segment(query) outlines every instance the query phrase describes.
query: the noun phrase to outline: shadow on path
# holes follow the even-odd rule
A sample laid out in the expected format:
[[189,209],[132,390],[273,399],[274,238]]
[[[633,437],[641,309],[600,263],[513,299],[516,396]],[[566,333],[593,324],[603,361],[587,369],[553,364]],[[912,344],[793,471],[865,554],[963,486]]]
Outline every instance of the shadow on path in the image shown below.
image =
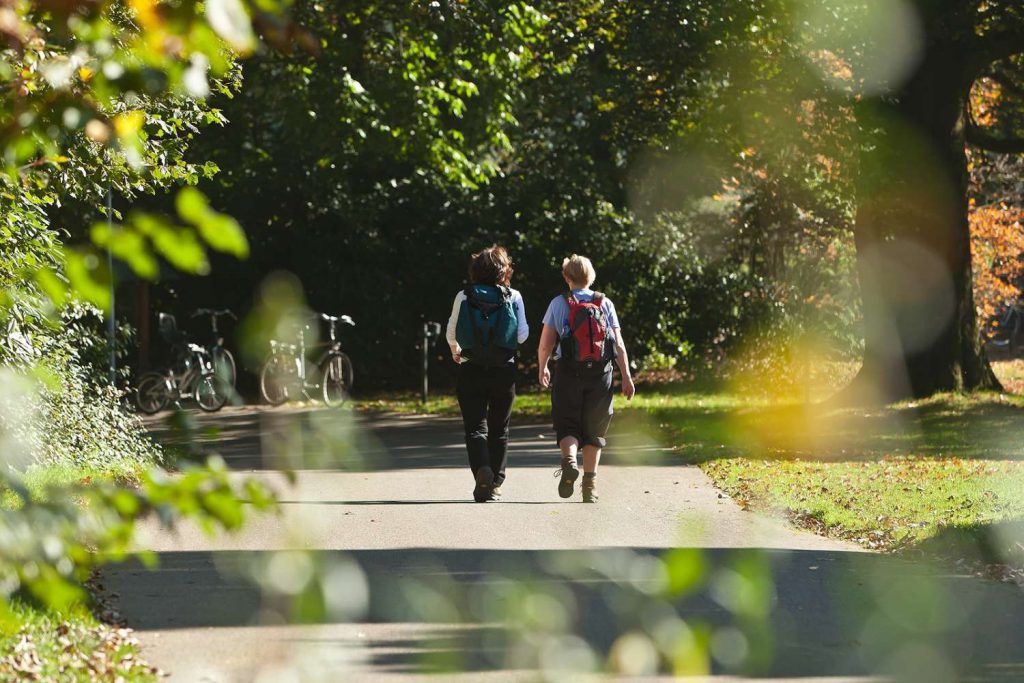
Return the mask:
[[[495,625],[502,615],[523,617],[530,587],[544,597],[545,609],[533,615],[540,633],[562,618],[603,657],[619,635],[632,629],[651,633],[671,626],[678,614],[692,627],[704,623],[720,628],[718,671],[729,658],[729,647],[768,652],[761,669],[745,673],[773,677],[856,676],[915,666],[913,681],[959,679],[1004,681],[1024,679],[1024,594],[1014,587],[944,574],[933,568],[887,557],[844,552],[710,549],[686,559],[703,588],[682,599],[663,598],[660,556],[670,564],[671,551],[612,548],[595,550],[455,550],[411,549],[311,552],[315,564],[347,566],[355,559],[370,584],[367,613],[356,620],[371,636],[342,629],[314,637],[321,647],[338,652],[360,647],[374,671],[493,670],[507,665],[517,634]],[[254,625],[281,606],[244,577],[272,556],[264,551],[162,552],[158,571],[150,572],[131,562],[105,571],[109,588],[122,594],[121,609],[129,624],[140,631]],[[770,630],[758,629],[748,606],[734,600],[759,582],[748,570],[761,564],[771,569],[768,590]],[[359,604],[359,591],[343,596]],[[347,619],[326,617],[323,623],[342,623]]]
[[[272,409],[248,407],[207,415],[191,413],[181,416],[150,418],[147,423],[152,437],[186,459],[217,453],[235,470],[274,469],[340,469],[350,471],[368,471],[463,467],[467,465],[462,424],[459,418],[432,416],[401,416],[320,409]],[[663,447],[654,431],[634,414],[614,420],[603,462],[610,464],[683,465],[682,457]],[[525,418],[512,424],[509,445],[510,467],[557,467],[559,459],[553,431],[546,422]]]

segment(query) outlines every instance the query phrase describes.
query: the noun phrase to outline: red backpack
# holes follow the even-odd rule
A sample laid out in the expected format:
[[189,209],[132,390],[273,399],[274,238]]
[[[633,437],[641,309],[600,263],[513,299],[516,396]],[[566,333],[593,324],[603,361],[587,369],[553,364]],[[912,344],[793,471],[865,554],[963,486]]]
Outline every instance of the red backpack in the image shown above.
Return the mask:
[[595,291],[592,300],[585,302],[579,300],[570,292],[565,295],[569,310],[568,320],[569,324],[568,333],[561,341],[563,359],[573,361],[579,369],[593,370],[601,373],[605,372],[607,364],[614,356],[614,349],[609,336],[607,317],[602,307],[604,295]]

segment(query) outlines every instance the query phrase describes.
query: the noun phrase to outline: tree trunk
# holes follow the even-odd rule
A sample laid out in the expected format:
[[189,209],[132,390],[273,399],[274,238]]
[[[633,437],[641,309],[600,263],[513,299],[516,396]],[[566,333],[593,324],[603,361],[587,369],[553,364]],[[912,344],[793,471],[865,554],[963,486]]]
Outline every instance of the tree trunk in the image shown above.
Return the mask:
[[954,40],[929,44],[916,71],[898,92],[863,102],[858,109],[859,124],[869,137],[861,152],[861,173],[855,231],[865,322],[865,364],[853,388],[854,395],[871,388],[875,400],[928,396],[941,391],[967,391],[999,388],[980,341],[973,295],[967,196],[968,175],[965,148],[965,103],[972,79],[965,71],[965,59]]

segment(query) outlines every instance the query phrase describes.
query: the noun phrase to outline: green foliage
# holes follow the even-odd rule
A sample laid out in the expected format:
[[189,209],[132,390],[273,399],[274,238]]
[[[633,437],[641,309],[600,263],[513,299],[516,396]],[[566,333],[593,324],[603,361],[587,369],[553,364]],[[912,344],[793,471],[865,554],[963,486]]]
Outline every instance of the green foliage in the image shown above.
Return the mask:
[[[200,127],[225,123],[223,115],[203,99],[212,91],[228,96],[239,87],[240,71],[222,38],[240,52],[251,48],[251,15],[294,29],[276,3],[261,3],[259,8],[224,2],[172,4],[103,2],[83,5],[37,4],[19,1],[7,8],[0,72],[8,86],[0,95],[2,174],[0,178],[0,320],[5,328],[0,347],[0,441],[3,453],[0,484],[6,506],[0,512],[0,616],[10,616],[8,606],[14,598],[57,611],[74,609],[84,601],[83,583],[94,566],[129,555],[135,520],[155,511],[165,523],[187,516],[210,528],[236,529],[243,521],[242,495],[259,510],[272,505],[273,497],[254,482],[235,488],[218,461],[175,478],[152,466],[161,458],[137,419],[122,411],[119,393],[98,383],[97,352],[103,346],[87,319],[97,312],[81,302],[108,309],[110,277],[104,248],[146,279],[156,277],[159,257],[190,273],[208,271],[207,247],[242,257],[248,248],[238,223],[210,208],[196,190],[184,192],[178,205],[184,227],[158,215],[130,212],[121,225],[111,229],[109,221],[122,221],[121,204],[182,184],[191,185],[216,173],[216,165],[186,160],[185,152]],[[95,472],[105,476],[69,481],[50,472]],[[64,238],[84,238],[90,222],[93,244],[66,248]],[[113,482],[149,469],[133,489]],[[26,488],[26,482],[48,482],[43,492]],[[122,652],[97,643],[105,654],[119,656]]]
[[[787,149],[771,148],[770,126],[808,117],[797,99],[763,101],[754,79],[772,69],[772,45],[749,50],[748,60],[725,59],[758,16],[744,5],[721,10],[706,3],[655,3],[642,8],[600,3],[539,3],[521,18],[483,6],[425,8],[297,4],[296,15],[323,38],[321,55],[277,55],[245,65],[245,90],[222,107],[232,122],[218,138],[198,141],[199,150],[223,171],[205,188],[216,204],[248,226],[255,268],[219,262],[211,281],[175,283],[180,299],[244,309],[267,269],[282,268],[298,274],[313,309],[351,313],[360,325],[342,338],[363,371],[360,386],[409,386],[420,362],[411,344],[421,319],[446,320],[452,294],[464,284],[466,255],[493,240],[508,245],[516,261],[515,279],[533,324],[562,287],[557,268],[568,252],[587,253],[596,260],[600,288],[616,300],[635,358],[656,354],[702,368],[751,346],[778,348],[789,331],[811,328],[842,356],[858,352],[856,291],[852,286],[851,195],[838,161],[821,162],[814,156],[824,150],[843,162],[849,112],[822,104],[802,129],[814,134]],[[446,162],[429,148],[437,140],[458,140],[463,154],[485,173]],[[769,117],[756,155],[738,128],[748,117]],[[455,112],[435,90],[442,85],[466,105]],[[522,57],[505,63],[509,51]]]

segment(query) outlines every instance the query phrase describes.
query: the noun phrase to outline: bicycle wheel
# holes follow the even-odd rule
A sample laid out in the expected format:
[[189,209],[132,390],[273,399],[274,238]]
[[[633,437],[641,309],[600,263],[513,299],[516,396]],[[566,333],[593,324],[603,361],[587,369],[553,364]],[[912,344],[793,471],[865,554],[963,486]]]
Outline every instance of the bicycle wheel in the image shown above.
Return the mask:
[[201,375],[196,382],[196,386],[193,394],[194,398],[201,409],[206,412],[215,412],[219,410],[224,406],[228,399],[228,393],[227,388],[215,374]]
[[297,397],[301,391],[295,358],[287,354],[281,353],[271,353],[263,365],[260,375],[260,390],[263,400],[274,406],[280,405],[292,398]]
[[354,379],[354,369],[350,359],[346,354],[339,352],[330,355],[324,362],[322,368],[323,373],[321,385],[325,404],[332,407],[340,406],[347,400],[350,394]]
[[154,414],[165,408],[171,400],[171,389],[168,385],[168,376],[155,372],[150,372],[143,375],[136,386],[135,397],[136,404],[140,411],[148,415]]
[[224,385],[232,390],[236,388],[237,373],[235,360],[232,353],[227,349],[220,346],[215,346],[211,353],[211,357],[216,374],[218,378]]

